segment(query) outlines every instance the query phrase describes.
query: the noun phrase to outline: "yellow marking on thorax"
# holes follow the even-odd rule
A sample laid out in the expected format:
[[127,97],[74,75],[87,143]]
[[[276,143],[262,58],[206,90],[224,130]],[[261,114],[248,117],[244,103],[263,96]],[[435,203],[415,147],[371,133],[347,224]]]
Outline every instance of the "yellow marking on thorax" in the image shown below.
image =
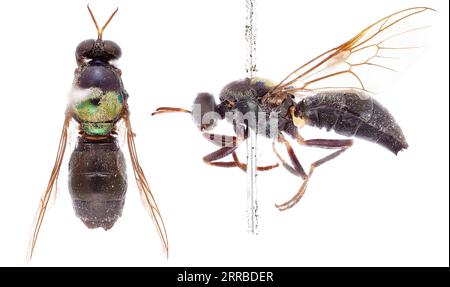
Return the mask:
[[305,121],[300,117],[295,116],[295,110],[296,112],[295,106],[291,106],[290,109],[290,113],[292,120],[294,124],[297,128],[301,128],[305,125]]

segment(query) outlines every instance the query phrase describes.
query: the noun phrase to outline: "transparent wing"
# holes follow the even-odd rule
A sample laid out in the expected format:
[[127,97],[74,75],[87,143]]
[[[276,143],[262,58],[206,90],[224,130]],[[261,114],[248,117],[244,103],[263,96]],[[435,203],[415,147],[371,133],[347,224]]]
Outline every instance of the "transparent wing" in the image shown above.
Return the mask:
[[168,256],[169,247],[167,234],[163,220],[160,212],[158,207],[145,176],[145,175],[139,163],[134,140],[134,135],[129,117],[129,113],[127,109],[123,117],[127,131],[127,142],[129,150],[133,168],[134,174],[138,187],[140,191],[142,200],[144,205],[151,215],[153,219],[162,243],[166,256]]
[[286,92],[302,96],[314,90],[343,88],[344,89],[359,89],[368,93],[379,93],[389,86],[399,73],[407,67],[420,53],[428,43],[427,38],[435,10],[425,7],[415,7],[400,11],[385,17],[364,29],[350,40],[335,48],[329,50],[308,62],[291,73],[268,93],[267,97],[277,96]]
[[30,262],[32,257],[42,222],[50,199],[56,191],[55,191],[61,165],[64,155],[66,148],[68,136],[68,130],[72,116],[67,113],[66,114],[63,127],[61,134],[57,155],[51,175],[46,189],[44,193],[41,198],[37,213],[34,221],[32,235],[29,245],[27,256],[27,261]]
[[[68,129],[67,142],[66,153],[67,151],[70,155],[72,150],[75,148],[78,141],[79,133],[79,125],[69,124]],[[55,180],[54,187],[54,188],[51,194],[47,208],[48,209],[52,208],[54,205],[59,196],[61,189],[61,180],[59,177]],[[61,168],[63,172],[64,170],[64,164],[63,162]]]

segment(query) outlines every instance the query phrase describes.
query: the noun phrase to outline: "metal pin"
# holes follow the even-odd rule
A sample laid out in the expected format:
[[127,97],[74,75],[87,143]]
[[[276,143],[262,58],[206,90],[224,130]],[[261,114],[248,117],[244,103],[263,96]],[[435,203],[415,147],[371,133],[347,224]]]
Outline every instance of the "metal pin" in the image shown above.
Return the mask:
[[[248,232],[252,234],[258,234],[258,213],[257,190],[257,125],[255,125],[255,129],[248,129],[247,150],[247,208]],[[247,46],[247,52],[246,75],[250,79],[256,76],[256,25],[256,0],[246,0],[246,8],[247,12],[246,16],[245,35]]]

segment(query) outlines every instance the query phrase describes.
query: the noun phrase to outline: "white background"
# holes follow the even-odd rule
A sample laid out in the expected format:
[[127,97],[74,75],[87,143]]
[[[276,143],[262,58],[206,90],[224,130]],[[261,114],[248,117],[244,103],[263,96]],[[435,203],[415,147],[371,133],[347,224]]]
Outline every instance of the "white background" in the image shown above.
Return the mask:
[[[172,0],[168,1],[90,1],[99,22],[103,23],[118,4],[119,12],[104,34],[104,38],[116,41],[124,49],[120,64],[129,99],[139,156],[166,223],[170,244],[170,259],[165,259],[153,223],[142,207],[131,171],[127,198],[123,216],[110,231],[89,230],[75,217],[67,187],[67,154],[61,173],[59,195],[53,208],[47,212],[31,265],[84,266],[118,265],[133,266],[248,266],[252,265],[305,266],[449,266],[448,125],[449,120],[448,41],[448,1],[335,1],[263,0],[258,2],[258,74],[276,81],[310,58],[346,40],[366,26],[391,13],[408,7],[426,5],[438,9],[433,35],[433,44],[395,84],[378,98],[395,116],[406,136],[410,147],[396,157],[382,147],[360,140],[342,156],[317,170],[302,201],[290,210],[281,213],[273,206],[290,198],[298,189],[300,181],[282,168],[259,175],[260,235],[254,236],[246,233],[246,177],[240,170],[209,167],[202,162],[201,157],[214,150],[214,146],[204,140],[186,115],[167,115],[151,118],[149,113],[159,106],[179,106],[188,108],[199,91],[209,91],[217,96],[223,86],[231,81],[245,76],[245,1]],[[56,153],[68,91],[71,85],[75,66],[74,50],[79,41],[97,37],[84,1],[2,1],[0,9],[0,75],[2,102],[0,118],[3,127],[0,145],[0,265],[25,265],[25,255],[31,224],[41,195],[47,183]],[[269,144],[261,141],[260,152],[265,163],[275,162]],[[311,153],[325,154],[295,146],[305,167],[312,161]],[[334,134],[305,128],[305,136],[334,138]]]

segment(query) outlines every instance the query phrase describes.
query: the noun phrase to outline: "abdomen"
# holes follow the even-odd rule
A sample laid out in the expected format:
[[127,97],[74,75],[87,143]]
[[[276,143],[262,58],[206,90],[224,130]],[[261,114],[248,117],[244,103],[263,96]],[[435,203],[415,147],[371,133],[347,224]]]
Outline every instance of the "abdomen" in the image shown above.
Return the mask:
[[302,104],[303,116],[307,124],[320,128],[325,127],[328,131],[333,130],[337,133],[349,137],[353,136],[371,141],[380,144],[396,154],[402,149],[406,149],[408,145],[401,129],[393,117],[388,110],[371,97],[361,98],[358,94],[350,92],[333,92],[329,91],[308,97],[302,100]]
[[122,213],[127,188],[126,167],[123,154],[119,148],[115,139],[111,137],[100,141],[89,140],[79,136],[77,145],[71,156],[69,166],[69,189],[72,199],[75,212],[87,227],[92,228],[102,227],[106,230],[112,227]]

